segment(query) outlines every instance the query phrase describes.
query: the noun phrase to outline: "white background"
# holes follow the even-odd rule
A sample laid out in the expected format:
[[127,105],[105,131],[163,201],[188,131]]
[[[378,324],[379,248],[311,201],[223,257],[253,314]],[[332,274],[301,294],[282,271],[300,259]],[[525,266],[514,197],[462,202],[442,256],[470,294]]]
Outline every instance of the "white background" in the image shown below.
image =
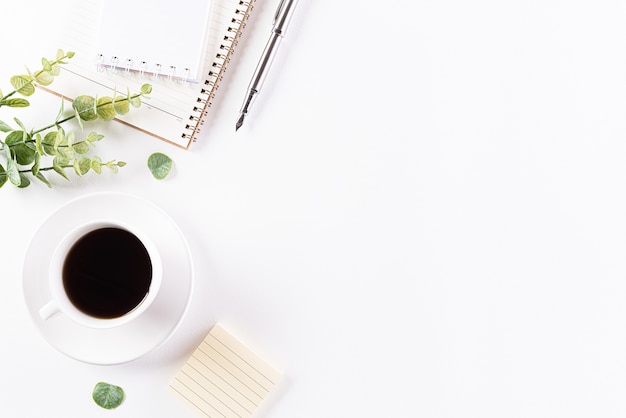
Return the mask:
[[[626,4],[616,0],[348,2],[301,0],[263,91],[243,128],[233,131],[247,84],[268,35],[277,0],[259,0],[199,141],[186,152],[113,123],[100,129],[107,137],[97,148],[99,155],[129,162],[119,174],[55,181],[52,190],[38,183],[23,191],[6,184],[0,191],[1,212],[0,415],[10,417],[194,417],[193,413],[166,392],[167,383],[217,320],[285,374],[257,417],[623,417],[626,413],[626,197]],[[66,358],[42,339],[27,314],[21,284],[22,262],[32,235],[49,214],[70,199],[99,191],[123,191],[150,199],[168,212],[184,231],[193,254],[196,285],[187,317],[170,341],[142,359],[119,366],[92,366]],[[63,24],[63,2],[3,3],[1,85],[7,91],[9,76],[55,53],[50,34]],[[125,387],[126,402],[114,412],[102,410],[91,401],[91,387],[102,379]],[[173,175],[163,182],[153,180],[144,164],[148,154],[162,150],[175,160]],[[56,105],[38,110],[36,116],[47,122],[56,115]]]

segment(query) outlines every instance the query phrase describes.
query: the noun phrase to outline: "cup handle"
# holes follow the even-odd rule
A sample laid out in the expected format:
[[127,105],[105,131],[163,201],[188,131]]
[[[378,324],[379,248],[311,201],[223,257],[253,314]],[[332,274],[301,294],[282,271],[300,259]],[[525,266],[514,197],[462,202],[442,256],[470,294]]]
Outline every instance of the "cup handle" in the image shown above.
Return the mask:
[[59,307],[56,301],[52,300],[45,305],[39,310],[39,314],[42,319],[47,321],[49,319],[55,316],[61,312]]

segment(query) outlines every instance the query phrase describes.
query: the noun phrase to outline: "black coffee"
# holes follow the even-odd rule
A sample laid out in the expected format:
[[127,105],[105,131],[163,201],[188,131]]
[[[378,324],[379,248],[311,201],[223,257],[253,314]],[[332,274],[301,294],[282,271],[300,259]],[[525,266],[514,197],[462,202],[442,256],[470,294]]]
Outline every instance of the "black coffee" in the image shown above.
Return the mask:
[[107,227],[91,231],[83,236],[71,247],[64,262],[62,275],[65,290],[70,300],[80,311],[95,317],[107,319],[119,317],[133,310],[146,296],[151,282],[152,266],[148,252],[142,242],[133,234],[126,230],[113,227]]

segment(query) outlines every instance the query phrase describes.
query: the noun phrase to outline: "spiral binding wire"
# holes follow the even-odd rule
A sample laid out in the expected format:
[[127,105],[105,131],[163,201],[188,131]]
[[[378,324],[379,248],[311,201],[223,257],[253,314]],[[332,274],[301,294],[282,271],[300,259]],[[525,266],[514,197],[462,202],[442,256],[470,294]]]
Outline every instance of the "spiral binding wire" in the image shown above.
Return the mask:
[[191,70],[185,67],[181,73],[174,65],[166,67],[158,63],[154,64],[153,68],[149,70],[147,61],[140,61],[137,68],[133,59],[120,60],[118,56],[113,56],[107,61],[103,54],[98,54],[96,65],[99,72],[107,71],[114,74],[122,73],[129,74],[139,74],[142,78],[148,73],[155,79],[164,78],[177,81],[188,82],[191,76]]
[[215,96],[233,53],[254,5],[255,0],[240,0],[234,16],[231,20],[231,26],[228,27],[227,32],[224,36],[221,44],[205,80],[196,104],[193,108],[184,132],[181,136],[191,141],[195,141],[201,126]]

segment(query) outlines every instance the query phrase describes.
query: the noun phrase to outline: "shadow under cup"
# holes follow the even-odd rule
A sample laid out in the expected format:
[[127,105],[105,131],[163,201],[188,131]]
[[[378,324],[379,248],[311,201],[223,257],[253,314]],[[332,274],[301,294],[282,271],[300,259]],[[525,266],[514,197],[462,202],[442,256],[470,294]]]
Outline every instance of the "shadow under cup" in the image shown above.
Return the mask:
[[40,311],[42,318],[46,320],[58,313],[62,313],[85,325],[99,328],[119,325],[137,316],[146,309],[155,296],[160,282],[160,259],[154,247],[148,240],[124,226],[113,223],[97,223],[80,228],[65,239],[54,254],[50,272],[50,283],[53,300]]

